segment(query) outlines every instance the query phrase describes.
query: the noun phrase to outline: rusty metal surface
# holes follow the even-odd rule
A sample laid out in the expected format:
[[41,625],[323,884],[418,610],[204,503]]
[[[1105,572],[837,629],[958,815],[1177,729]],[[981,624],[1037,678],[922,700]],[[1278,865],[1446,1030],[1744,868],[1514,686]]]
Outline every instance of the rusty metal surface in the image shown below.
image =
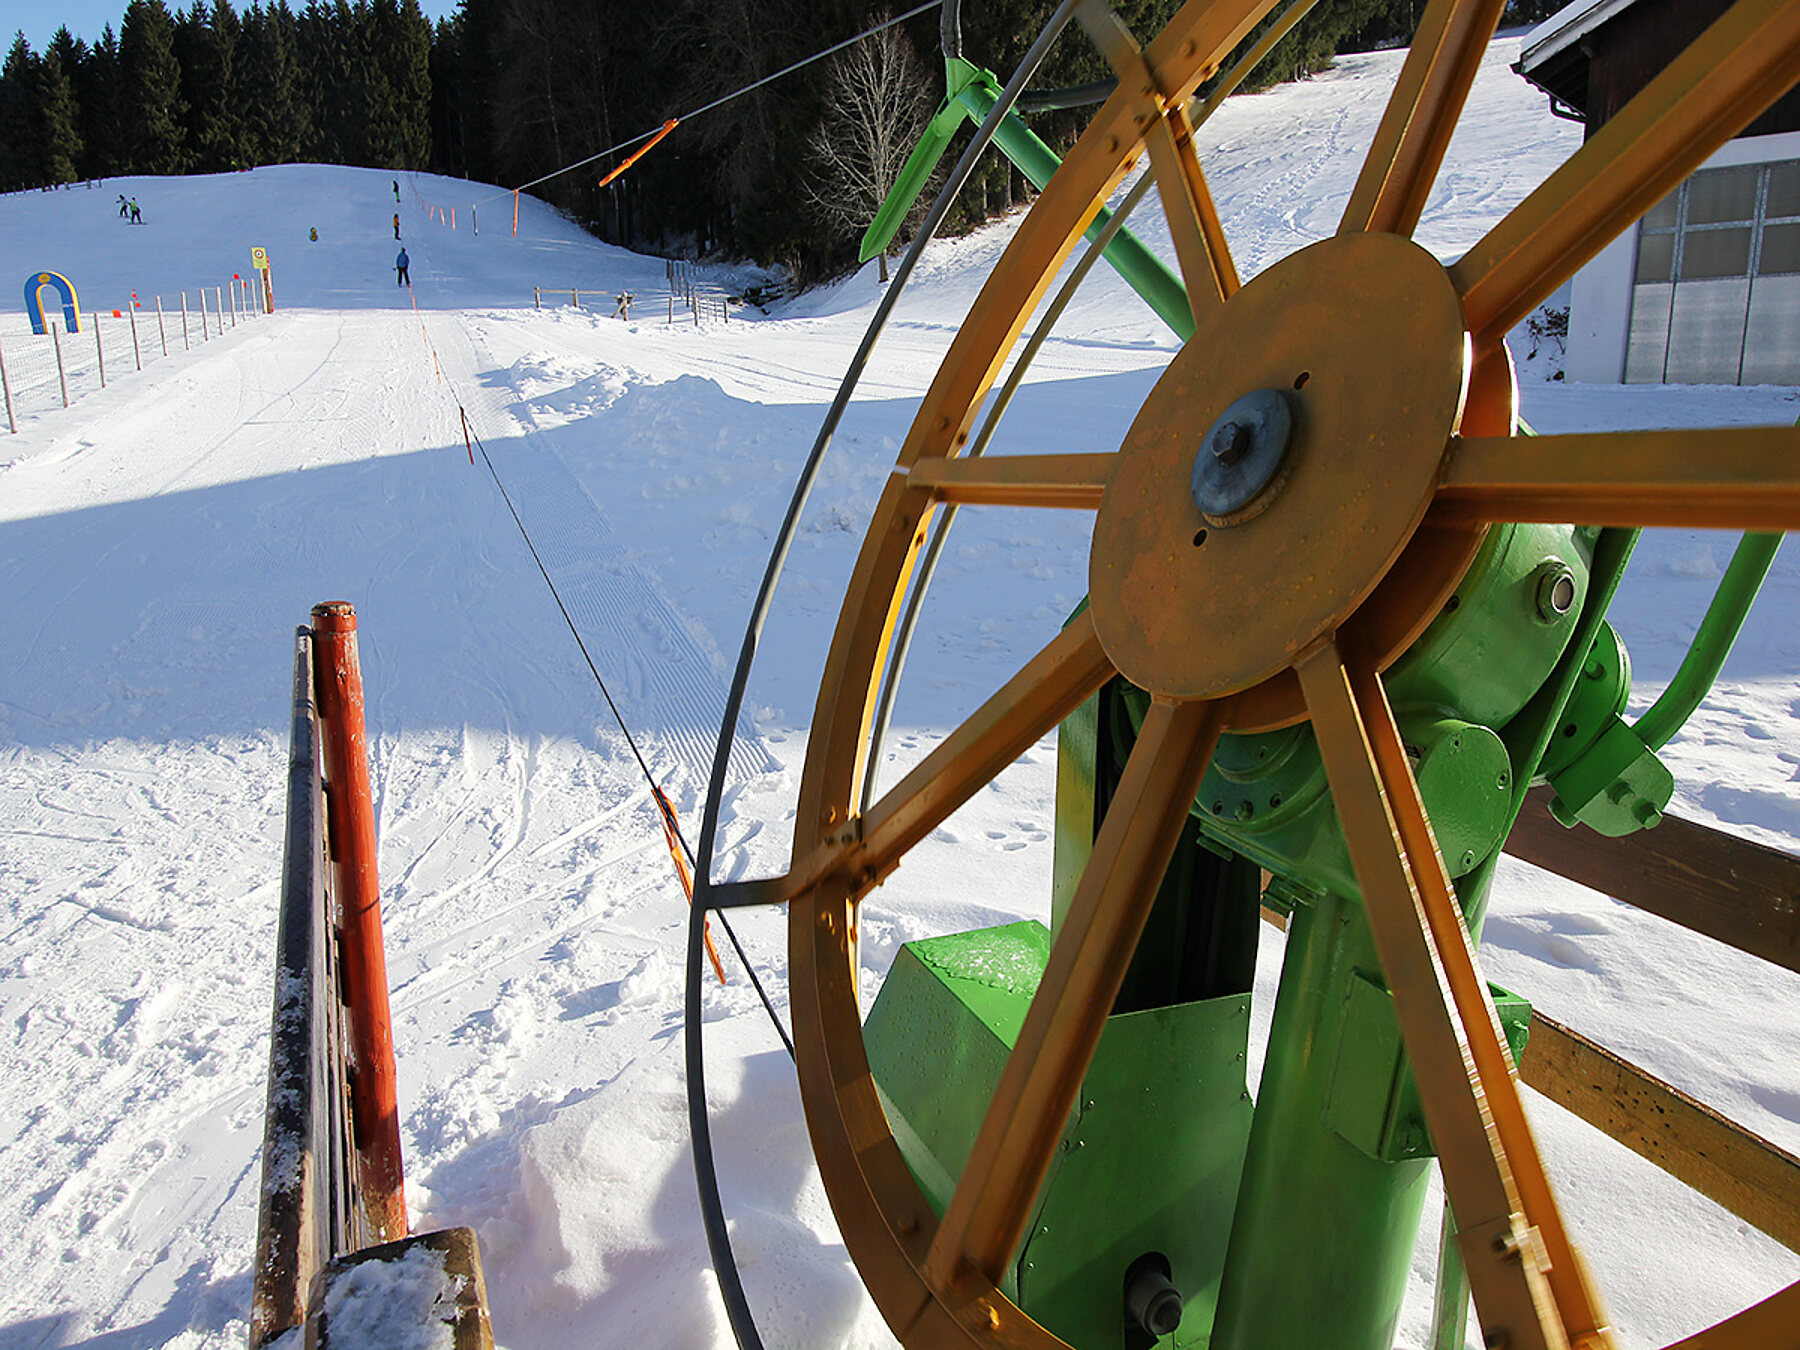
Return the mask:
[[[1159,380],[1128,434],[1096,519],[1089,573],[1090,599],[1102,645],[1127,679],[1154,693],[1190,698],[1222,696],[1257,684],[1287,667],[1304,647],[1342,622],[1375,587],[1406,544],[1431,500],[1446,442],[1462,408],[1466,367],[1460,308],[1441,266],[1423,248],[1395,235],[1353,235],[1316,243],[1260,275],[1206,321]],[[1260,388],[1286,391],[1295,408],[1294,443],[1270,505],[1254,518],[1234,526],[1208,526],[1188,488],[1205,429],[1238,397]]]

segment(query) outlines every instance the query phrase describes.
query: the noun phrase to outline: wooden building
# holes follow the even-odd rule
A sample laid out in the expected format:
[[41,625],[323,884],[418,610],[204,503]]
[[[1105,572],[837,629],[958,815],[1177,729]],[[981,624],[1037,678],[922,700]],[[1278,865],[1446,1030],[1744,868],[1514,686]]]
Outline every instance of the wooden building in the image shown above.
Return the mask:
[[[1800,89],[1790,91],[1579,273],[1573,283],[1566,372],[1569,379],[1593,382],[1800,384]],[[1726,9],[1728,0],[1575,0],[1526,36],[1517,70],[1551,97],[1556,112],[1582,122],[1590,136]]]

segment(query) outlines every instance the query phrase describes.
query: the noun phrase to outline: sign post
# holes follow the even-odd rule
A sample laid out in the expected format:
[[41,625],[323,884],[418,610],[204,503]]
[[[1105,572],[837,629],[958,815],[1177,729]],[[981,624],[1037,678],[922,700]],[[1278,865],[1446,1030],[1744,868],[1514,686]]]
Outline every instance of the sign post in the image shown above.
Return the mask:
[[252,249],[252,263],[260,278],[264,312],[271,315],[274,311],[272,278],[269,260],[266,250],[259,246]]

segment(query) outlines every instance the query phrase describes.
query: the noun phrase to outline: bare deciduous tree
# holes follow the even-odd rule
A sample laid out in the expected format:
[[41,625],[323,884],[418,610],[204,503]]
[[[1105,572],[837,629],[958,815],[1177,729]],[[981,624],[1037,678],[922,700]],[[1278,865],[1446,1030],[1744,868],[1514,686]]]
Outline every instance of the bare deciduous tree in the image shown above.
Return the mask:
[[[888,195],[931,116],[934,102],[922,68],[905,34],[897,26],[884,29],[847,49],[831,61],[826,112],[809,141],[808,205],[822,224],[845,237],[860,236]],[[879,279],[888,280],[886,252],[880,255]]]

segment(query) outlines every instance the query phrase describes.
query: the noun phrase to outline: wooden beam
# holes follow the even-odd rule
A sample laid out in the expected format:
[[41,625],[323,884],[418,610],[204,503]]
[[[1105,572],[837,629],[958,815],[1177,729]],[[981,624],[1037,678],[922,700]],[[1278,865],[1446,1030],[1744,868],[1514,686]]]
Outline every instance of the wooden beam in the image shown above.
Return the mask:
[[1509,854],[1787,969],[1800,972],[1800,858],[1701,824],[1668,815],[1653,829],[1622,838],[1606,838],[1585,827],[1565,829],[1548,812],[1549,788],[1532,789],[1504,849]]
[[1800,1159],[1572,1030],[1534,1011],[1519,1073],[1525,1083],[1791,1249],[1800,1252]]

